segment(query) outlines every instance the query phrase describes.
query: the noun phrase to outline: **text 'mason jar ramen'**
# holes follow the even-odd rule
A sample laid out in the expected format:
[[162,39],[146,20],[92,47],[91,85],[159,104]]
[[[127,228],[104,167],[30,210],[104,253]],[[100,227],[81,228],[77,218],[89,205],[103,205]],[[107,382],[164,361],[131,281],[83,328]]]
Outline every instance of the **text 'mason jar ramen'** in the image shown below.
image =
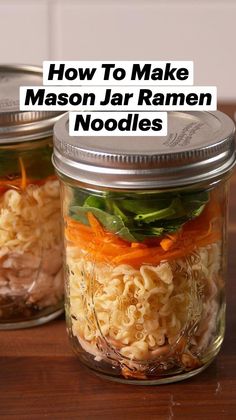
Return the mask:
[[225,320],[225,283],[228,181],[235,162],[234,125],[230,118],[220,112],[168,112],[168,137],[69,137],[68,132],[68,117],[64,116],[56,124],[54,130],[54,150],[53,161],[60,178],[63,210],[67,279],[66,284],[67,293],[66,306],[68,328],[73,347],[82,362],[97,373],[117,381],[146,384],[156,384],[182,380],[198,373],[208,366],[219,351],[224,336]]
[[58,118],[58,113],[46,112],[19,112],[19,87],[26,85],[42,85],[42,68],[30,66],[0,66],[0,329],[17,328],[22,328],[40,324],[56,317],[63,309],[63,288],[60,228],[60,212],[59,183],[55,176],[53,166],[51,162],[53,125]]

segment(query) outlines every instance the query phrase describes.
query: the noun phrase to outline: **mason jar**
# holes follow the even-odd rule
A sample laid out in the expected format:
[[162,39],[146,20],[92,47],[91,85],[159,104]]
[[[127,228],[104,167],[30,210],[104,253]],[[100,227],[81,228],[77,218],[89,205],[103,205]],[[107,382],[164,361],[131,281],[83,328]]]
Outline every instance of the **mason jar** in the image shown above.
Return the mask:
[[69,137],[68,132],[68,117],[64,116],[55,124],[53,162],[60,179],[65,246],[66,282],[66,312],[68,329],[72,346],[81,361],[96,373],[116,381],[140,384],[158,384],[179,381],[199,373],[210,364],[220,349],[224,335],[225,325],[225,279],[227,248],[227,217],[229,180],[235,161],[234,125],[231,119],[221,112],[168,112],[168,135],[164,137]]
[[13,66],[0,66],[0,329],[24,328],[44,323],[54,318],[63,312],[62,242],[61,237],[59,183],[56,178],[51,160],[52,148],[52,135],[53,125],[58,118],[58,113],[44,112],[19,112],[19,85],[42,85],[42,69],[34,66]]

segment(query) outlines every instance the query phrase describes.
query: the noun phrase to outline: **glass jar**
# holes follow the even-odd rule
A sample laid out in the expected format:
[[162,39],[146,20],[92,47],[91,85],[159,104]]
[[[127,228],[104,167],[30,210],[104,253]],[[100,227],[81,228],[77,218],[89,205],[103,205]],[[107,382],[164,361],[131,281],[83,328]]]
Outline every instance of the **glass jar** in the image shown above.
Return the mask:
[[219,351],[224,336],[225,322],[225,284],[228,181],[235,162],[234,125],[230,118],[220,112],[170,113],[168,115],[168,137],[128,138],[69,137],[67,116],[63,117],[54,127],[54,164],[60,177],[63,212],[67,279],[66,284],[66,310],[68,330],[73,348],[83,363],[98,374],[117,381],[141,384],[157,384],[178,381],[192,376],[206,368]]
[[52,133],[53,125],[58,118],[58,113],[44,112],[19,112],[19,85],[42,85],[42,69],[37,67],[23,66],[0,66],[0,218],[0,329],[24,328],[44,323],[54,318],[63,312],[62,242],[61,237],[59,182],[56,178],[53,166],[51,162],[52,148]]

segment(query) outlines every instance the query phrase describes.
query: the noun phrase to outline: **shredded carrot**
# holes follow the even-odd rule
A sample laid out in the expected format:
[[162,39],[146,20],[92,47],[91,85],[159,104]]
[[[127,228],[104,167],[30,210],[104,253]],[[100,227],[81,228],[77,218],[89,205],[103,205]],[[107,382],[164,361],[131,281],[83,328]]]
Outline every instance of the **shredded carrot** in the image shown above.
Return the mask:
[[169,234],[162,238],[147,239],[144,243],[129,242],[124,240],[113,233],[106,231],[92,213],[88,211],[88,219],[90,226],[86,226],[68,217],[66,219],[66,239],[88,253],[89,257],[99,262],[109,262],[115,264],[128,264],[138,268],[144,263],[157,265],[162,261],[169,261],[174,259],[186,257],[198,247],[206,246],[220,240],[221,234],[220,229],[221,211],[213,199],[205,208],[202,214],[197,218],[186,223],[179,233]]
[[97,237],[99,237],[103,238],[105,235],[104,230],[100,223],[93,214],[92,212],[88,212],[87,215],[88,220],[91,227]]
[[128,250],[126,250],[126,253],[118,255],[113,259],[113,262],[116,264],[122,263],[131,260],[139,259],[141,258],[144,262],[146,257],[155,256],[156,252],[156,248],[150,248],[133,250],[132,248],[128,248]]
[[21,172],[21,189],[24,190],[26,188],[27,184],[27,177],[25,168],[22,157],[19,157],[19,160]]
[[172,241],[174,240],[167,238],[165,238],[161,240],[160,244],[162,248],[164,251],[168,251],[171,247],[172,248],[175,242],[176,241]]
[[131,244],[131,248],[135,248],[138,249],[136,248],[141,249],[139,248],[143,249],[147,248],[147,245],[142,243],[136,242],[132,242]]

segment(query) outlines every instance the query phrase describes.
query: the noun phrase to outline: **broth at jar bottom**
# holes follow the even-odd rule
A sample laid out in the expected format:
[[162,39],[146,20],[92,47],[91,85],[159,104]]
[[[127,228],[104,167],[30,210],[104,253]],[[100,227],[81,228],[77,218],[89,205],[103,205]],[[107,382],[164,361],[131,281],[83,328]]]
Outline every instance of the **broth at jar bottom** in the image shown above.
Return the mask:
[[185,379],[198,373],[208,366],[220,349],[223,340],[225,327],[225,295],[228,189],[230,174],[235,163],[234,126],[230,119],[221,113],[170,113],[168,117],[169,136],[158,138],[115,138],[69,137],[67,116],[63,117],[55,126],[53,162],[60,179],[64,230],[66,277],[66,314],[68,331],[73,349],[83,363],[99,375],[116,381],[138,384],[160,384]]

